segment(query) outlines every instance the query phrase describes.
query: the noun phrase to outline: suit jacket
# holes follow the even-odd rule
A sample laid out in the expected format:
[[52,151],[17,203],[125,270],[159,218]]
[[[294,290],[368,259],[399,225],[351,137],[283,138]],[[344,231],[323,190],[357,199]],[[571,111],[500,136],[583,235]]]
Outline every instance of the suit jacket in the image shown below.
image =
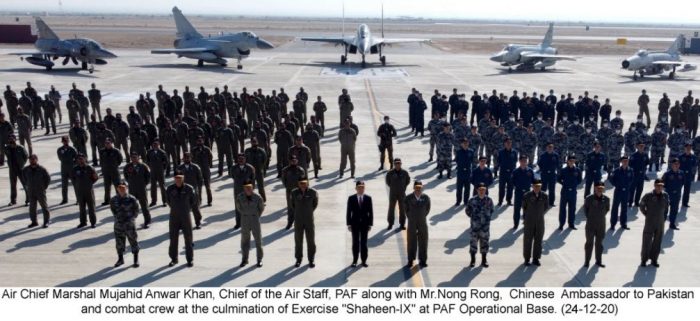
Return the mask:
[[363,197],[363,201],[361,209],[360,207],[357,194],[349,196],[347,204],[346,225],[354,227],[368,227],[373,225],[373,209],[372,200],[370,196],[365,194]]

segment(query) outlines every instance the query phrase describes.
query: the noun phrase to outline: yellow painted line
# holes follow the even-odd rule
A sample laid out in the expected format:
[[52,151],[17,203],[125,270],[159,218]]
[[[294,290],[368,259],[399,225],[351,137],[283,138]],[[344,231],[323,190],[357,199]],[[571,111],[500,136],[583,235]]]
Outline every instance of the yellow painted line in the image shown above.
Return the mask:
[[[368,79],[364,79],[365,88],[367,93],[375,129],[375,133],[381,124],[382,115],[379,111],[377,107],[376,100],[370,83]],[[411,281],[415,287],[424,287],[423,278],[419,267],[416,263],[411,269]],[[402,230],[401,234],[404,240],[404,244],[407,250],[407,234],[406,230]],[[388,153],[386,153],[383,161],[386,162],[388,157]],[[407,262],[407,258],[404,258],[403,262]]]

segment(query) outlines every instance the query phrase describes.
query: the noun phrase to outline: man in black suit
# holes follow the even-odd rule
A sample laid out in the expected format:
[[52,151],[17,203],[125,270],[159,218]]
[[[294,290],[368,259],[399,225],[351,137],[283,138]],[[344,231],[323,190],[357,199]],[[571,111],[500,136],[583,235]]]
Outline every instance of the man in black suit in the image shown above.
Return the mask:
[[351,266],[354,268],[357,267],[358,254],[361,254],[362,266],[368,267],[367,263],[368,249],[367,245],[368,233],[373,224],[373,208],[371,196],[364,194],[365,189],[365,185],[363,181],[356,181],[356,189],[357,193],[348,198],[346,220],[347,226],[352,235],[352,243],[353,261]]

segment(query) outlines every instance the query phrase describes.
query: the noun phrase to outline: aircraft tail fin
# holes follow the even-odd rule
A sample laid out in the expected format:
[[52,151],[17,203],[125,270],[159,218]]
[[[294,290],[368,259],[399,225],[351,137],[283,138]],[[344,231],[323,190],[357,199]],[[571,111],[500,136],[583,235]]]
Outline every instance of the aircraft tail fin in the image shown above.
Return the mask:
[[668,48],[667,52],[670,54],[679,54],[682,47],[684,38],[682,35],[678,35],[675,40],[669,48]]
[[41,18],[37,17],[36,20],[36,24],[38,31],[38,37],[39,39],[43,39],[58,40],[59,38],[50,28]]
[[549,27],[545,35],[541,45],[543,47],[550,47],[552,43],[553,37],[553,33],[554,23],[550,23],[549,26]]
[[203,37],[192,25],[177,7],[173,7],[172,11],[176,26],[177,30],[177,34],[176,34],[178,38],[201,38]]
[[383,39],[384,37],[384,7],[382,2],[381,11],[381,35]]

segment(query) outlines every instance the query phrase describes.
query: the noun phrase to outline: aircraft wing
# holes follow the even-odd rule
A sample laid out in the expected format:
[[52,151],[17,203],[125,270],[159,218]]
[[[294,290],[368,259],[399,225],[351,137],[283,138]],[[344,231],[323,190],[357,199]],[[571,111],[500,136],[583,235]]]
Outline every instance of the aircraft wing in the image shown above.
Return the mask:
[[379,43],[389,45],[393,44],[408,43],[428,43],[432,41],[430,39],[410,38],[380,38],[375,40],[375,43]]
[[562,60],[566,60],[575,61],[577,57],[560,55],[546,54],[535,52],[526,52],[521,54],[522,57],[531,58],[547,59]]
[[212,49],[204,47],[200,47],[202,48],[196,48],[174,49],[157,49],[151,50],[152,55],[153,54],[184,54],[201,53],[208,52],[212,51]]
[[24,56],[44,55],[60,55],[56,52],[46,51],[40,52],[36,51],[38,52],[25,52],[9,53],[9,55]]
[[353,41],[352,37],[304,37],[300,39],[303,41],[320,42],[336,44],[346,44],[351,45]]
[[656,65],[663,65],[676,66],[680,66],[684,64],[684,62],[680,61],[655,61],[651,64]]

